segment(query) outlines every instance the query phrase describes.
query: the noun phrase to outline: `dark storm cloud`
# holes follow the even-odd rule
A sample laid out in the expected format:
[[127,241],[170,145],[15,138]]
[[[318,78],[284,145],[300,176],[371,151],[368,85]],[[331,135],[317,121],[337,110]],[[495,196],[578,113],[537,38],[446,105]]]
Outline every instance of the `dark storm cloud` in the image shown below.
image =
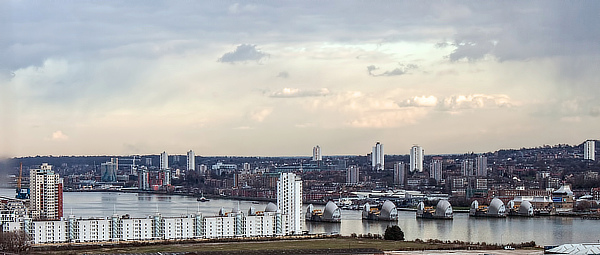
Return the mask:
[[253,61],[259,62],[260,60],[269,56],[269,54],[263,52],[256,48],[256,45],[244,44],[238,46],[233,52],[225,53],[222,57],[218,59],[219,62],[228,63],[242,62]]
[[[258,44],[282,42],[320,42],[325,41],[359,43],[370,40],[379,40],[383,42],[442,40],[447,37],[449,43],[440,43],[437,47],[452,46],[457,49],[448,56],[452,60],[464,59],[477,60],[489,53],[501,61],[558,55],[585,54],[599,49],[600,30],[595,27],[600,23],[600,1],[569,2],[561,1],[495,2],[464,1],[422,2],[399,1],[395,2],[333,1],[319,3],[318,9],[313,2],[252,2],[241,4],[226,2],[212,2],[206,5],[202,2],[136,1],[100,3],[93,1],[81,1],[56,4],[50,3],[21,1],[0,3],[0,55],[4,57],[0,63],[0,68],[16,69],[32,65],[40,65],[46,59],[54,57],[103,58],[107,51],[119,56],[152,57],[155,53],[151,44],[175,40],[187,40],[192,42],[184,47],[174,48],[175,52],[202,47],[207,44],[229,44],[235,41],[252,41]],[[228,56],[223,56],[224,63],[229,60]]]
[[437,47],[453,46],[455,50],[448,56],[451,61],[464,59],[473,61],[481,59],[487,54],[492,55],[500,61],[519,60],[557,56],[563,56],[586,55],[592,52],[597,55],[600,50],[600,30],[595,27],[600,23],[600,15],[596,14],[600,6],[600,2],[594,1],[580,2],[548,1],[532,1],[512,4],[500,3],[479,3],[467,5],[472,13],[463,19],[456,20],[450,24],[458,31],[450,43],[444,42],[436,44]]

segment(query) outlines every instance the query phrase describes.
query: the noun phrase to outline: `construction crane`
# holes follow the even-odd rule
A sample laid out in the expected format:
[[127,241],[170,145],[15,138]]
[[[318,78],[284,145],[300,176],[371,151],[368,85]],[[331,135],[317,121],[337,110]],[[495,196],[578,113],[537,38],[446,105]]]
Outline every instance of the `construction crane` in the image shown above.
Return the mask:
[[29,199],[30,197],[30,189],[28,188],[23,188],[21,187],[22,179],[22,163],[20,163],[19,176],[17,180],[16,197],[18,199]]

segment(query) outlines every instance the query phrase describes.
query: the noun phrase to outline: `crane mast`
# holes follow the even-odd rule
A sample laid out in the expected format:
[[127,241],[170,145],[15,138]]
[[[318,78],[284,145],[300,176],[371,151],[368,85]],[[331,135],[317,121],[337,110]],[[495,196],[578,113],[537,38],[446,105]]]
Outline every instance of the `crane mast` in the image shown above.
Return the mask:
[[19,176],[17,180],[16,197],[18,199],[29,199],[30,197],[30,189],[28,188],[22,188],[22,161],[20,164],[19,172]]

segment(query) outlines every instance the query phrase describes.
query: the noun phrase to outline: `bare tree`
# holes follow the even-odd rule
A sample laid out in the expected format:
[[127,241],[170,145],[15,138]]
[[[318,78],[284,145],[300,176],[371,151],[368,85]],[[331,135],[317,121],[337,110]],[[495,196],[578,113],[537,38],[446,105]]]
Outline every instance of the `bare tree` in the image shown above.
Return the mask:
[[20,254],[25,253],[30,249],[31,245],[31,239],[29,235],[25,231],[21,230],[5,232],[0,232],[0,250],[6,252],[12,252]]

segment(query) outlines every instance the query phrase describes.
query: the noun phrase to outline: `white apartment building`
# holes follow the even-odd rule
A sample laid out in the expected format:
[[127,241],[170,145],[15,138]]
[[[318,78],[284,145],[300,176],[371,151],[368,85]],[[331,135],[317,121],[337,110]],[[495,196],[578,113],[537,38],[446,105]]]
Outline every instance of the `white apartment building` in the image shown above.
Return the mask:
[[424,151],[422,147],[417,145],[415,145],[411,147],[410,152],[410,171],[413,172],[417,171],[419,172],[423,172]]
[[169,169],[168,155],[165,150],[160,155],[160,169],[163,170]]
[[196,168],[195,163],[195,154],[193,150],[191,150],[187,152],[187,170],[190,171],[195,171]]
[[584,144],[584,159],[589,160],[595,160],[595,141],[593,140],[586,140]]
[[439,182],[441,179],[442,181],[442,170],[443,166],[442,159],[438,157],[434,157],[432,160],[430,170],[430,178],[432,178]]
[[59,175],[54,173],[51,166],[44,162],[39,169],[30,169],[30,211],[32,219],[51,220],[60,219],[63,215],[62,187],[63,182]]
[[383,145],[379,142],[377,142],[375,146],[372,148],[371,159],[372,164],[372,168],[376,170],[383,170],[385,166],[384,159],[384,149]]
[[297,235],[302,233],[302,183],[301,179],[292,173],[281,173],[278,183],[278,206],[270,202],[264,211],[256,211],[251,207],[247,215],[243,213],[238,209],[232,212],[225,212],[222,208],[217,216],[203,217],[202,213],[191,214],[178,217],[164,217],[158,213],[144,218],[131,218],[127,215],[120,216],[116,214],[110,217],[85,219],[72,216],[60,218],[56,220],[35,220],[25,217],[18,217],[8,212],[2,214],[2,231],[8,231],[23,230],[30,235],[35,244],[51,243],[139,241],[152,240],[174,240],[248,237],[264,237],[290,235]]
[[312,160],[315,161],[322,161],[322,158],[321,149],[319,145],[318,145],[313,148],[313,155]]
[[476,174],[474,171],[474,165],[473,159],[464,159],[461,164],[461,168],[463,173],[463,176],[475,176]]
[[302,234],[302,221],[303,217],[302,208],[302,180],[293,173],[281,173],[277,185],[277,204],[278,208],[282,214],[288,215],[289,219],[288,221],[291,235],[298,235]]
[[176,217],[164,217],[158,213],[144,218],[131,218],[127,215],[122,216],[116,215],[105,218],[94,218],[84,219],[73,216],[51,221],[33,221],[28,218],[22,218],[2,224],[2,231],[25,230],[31,237],[34,244],[53,243],[64,243],[73,242],[77,243],[92,242],[123,241],[168,240],[203,239],[247,237],[262,237],[279,236],[292,234],[290,227],[290,217],[284,215],[272,204],[275,210],[269,209],[255,213],[246,215],[240,212],[222,212],[217,216],[203,217],[200,212],[193,214]]

